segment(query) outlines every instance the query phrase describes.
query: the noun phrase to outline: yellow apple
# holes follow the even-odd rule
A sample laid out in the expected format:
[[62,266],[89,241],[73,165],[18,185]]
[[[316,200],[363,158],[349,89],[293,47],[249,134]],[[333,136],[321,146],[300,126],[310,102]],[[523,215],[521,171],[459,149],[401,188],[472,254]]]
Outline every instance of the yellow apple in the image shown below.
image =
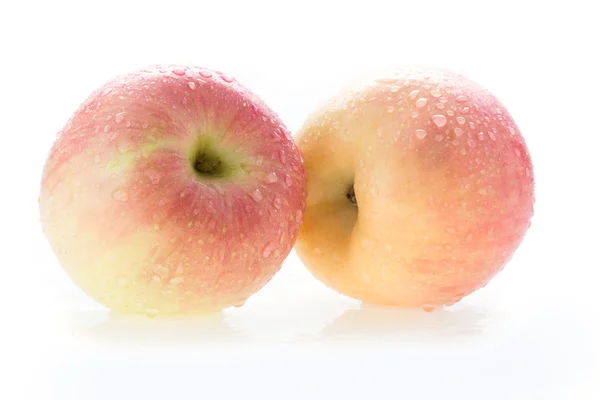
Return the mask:
[[304,158],[307,175],[307,208],[296,246],[298,254],[312,274],[327,285],[341,293],[369,303],[427,308],[452,304],[486,284],[509,260],[523,239],[533,214],[534,182],[530,156],[520,131],[503,105],[488,91],[463,76],[445,71],[420,69],[388,71],[356,83],[328,101],[307,119],[297,136],[297,142]]

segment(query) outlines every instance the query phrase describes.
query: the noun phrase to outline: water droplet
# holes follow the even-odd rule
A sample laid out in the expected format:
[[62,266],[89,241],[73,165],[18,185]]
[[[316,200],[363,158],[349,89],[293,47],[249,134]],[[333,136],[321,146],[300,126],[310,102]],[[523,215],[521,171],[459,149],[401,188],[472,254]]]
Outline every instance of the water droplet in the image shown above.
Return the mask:
[[415,111],[411,112],[411,117],[413,118],[417,118],[419,115],[419,113]]
[[293,181],[291,177],[289,175],[285,175],[285,178],[284,179],[287,186],[290,187],[293,185]]
[[475,123],[471,121],[472,122],[468,122],[470,123],[468,124],[471,129],[475,129]]
[[302,210],[298,209],[296,212],[295,217],[296,222],[299,223],[301,222],[303,213]]
[[174,277],[169,280],[169,284],[174,286],[177,285],[178,285],[184,282],[184,277]]
[[124,112],[120,112],[115,115],[115,121],[116,123],[120,123],[124,120],[125,114]]
[[435,106],[437,109],[441,109],[440,110],[445,108],[445,105],[442,103],[436,103]]
[[281,198],[277,195],[276,195],[273,200],[273,204],[276,209],[281,209]]
[[464,117],[460,116],[459,115],[456,119],[456,120],[458,124],[463,125],[466,121],[466,119]]
[[480,141],[482,141],[485,139],[485,135],[484,132],[479,132],[478,131],[477,136]]
[[128,129],[131,125],[131,122],[130,121],[126,121],[125,125]]
[[514,136],[516,133],[515,129],[512,127],[508,127],[508,129],[510,133],[510,134]]
[[395,110],[394,106],[391,105],[387,107],[388,114],[389,113],[395,112],[393,111]]
[[474,148],[476,147],[476,143],[473,139],[469,138],[468,137],[467,142],[468,146]]
[[116,201],[123,202],[127,202],[129,198],[128,191],[124,188],[118,188],[113,191],[111,197]]
[[273,183],[277,181],[277,175],[273,172],[271,172],[265,176],[264,181],[267,183]]
[[195,90],[196,86],[196,83],[191,81],[187,83],[189,84],[188,85],[191,90]]
[[390,92],[395,93],[399,91],[400,89],[400,87],[396,85],[393,85],[392,87],[391,85]]
[[470,111],[470,108],[469,107],[465,107],[461,109],[461,113],[466,114]]
[[434,115],[431,118],[433,122],[436,126],[441,127],[445,126],[447,122],[447,118],[444,115],[438,114]]
[[175,69],[171,72],[174,74],[178,76],[183,76],[185,75],[185,71],[182,69]]
[[456,102],[461,103],[468,102],[469,100],[470,99],[466,96],[464,95],[460,95],[456,97]]
[[490,139],[490,140],[495,141],[496,141],[496,137],[494,133],[490,131],[488,131],[488,135]]
[[515,155],[518,157],[522,156],[521,155],[521,153],[519,149],[515,148],[514,151],[515,149]]
[[284,150],[282,150],[284,149],[280,150],[279,159],[280,157],[280,162],[283,164],[287,163],[286,162],[286,155]]
[[446,97],[440,97],[439,100],[440,102],[445,104],[446,102],[447,104],[448,100]]
[[264,158],[263,156],[257,156],[255,160],[255,165],[259,166],[262,165]]
[[427,103],[427,98],[420,98],[416,101],[415,105],[417,108],[421,108],[425,106]]
[[415,132],[415,134],[418,139],[422,139],[426,137],[427,133],[424,129],[417,129]]
[[464,133],[462,129],[460,127],[456,127],[455,129],[454,127],[454,132],[458,138],[459,137]]
[[210,78],[212,77],[212,73],[209,71],[205,70],[201,70],[200,72],[199,70],[199,75],[203,77],[204,78]]
[[149,169],[145,171],[145,176],[149,179],[152,184],[157,184],[159,183],[161,178],[161,174],[157,171],[153,169]]
[[116,146],[118,152],[122,154],[128,151],[129,149],[129,144],[124,140],[119,140],[121,141],[117,141]]
[[419,90],[417,89],[418,90],[414,90],[409,93],[409,99],[414,100],[417,96],[419,94]]
[[437,134],[434,139],[437,142],[441,142],[444,138],[445,137],[441,134]]
[[452,110],[447,110],[446,113],[448,116],[454,116],[455,114],[456,113]]
[[106,133],[110,132],[111,128],[112,129],[111,125],[107,125],[109,124],[105,125],[103,131]]
[[267,258],[270,257],[271,254],[274,246],[273,243],[268,243],[264,248],[262,254],[263,258]]
[[234,82],[233,81],[234,79],[233,78],[226,75],[222,75],[221,73],[220,77],[222,80],[228,83]]
[[247,299],[244,299],[239,301],[233,305],[234,307],[239,308],[243,306],[245,304],[246,300]]
[[251,198],[256,202],[259,203],[262,201],[263,197],[263,196],[259,189],[255,189],[254,191],[250,193]]
[[440,90],[438,89],[434,89],[430,91],[431,95],[435,98],[439,98],[442,94]]

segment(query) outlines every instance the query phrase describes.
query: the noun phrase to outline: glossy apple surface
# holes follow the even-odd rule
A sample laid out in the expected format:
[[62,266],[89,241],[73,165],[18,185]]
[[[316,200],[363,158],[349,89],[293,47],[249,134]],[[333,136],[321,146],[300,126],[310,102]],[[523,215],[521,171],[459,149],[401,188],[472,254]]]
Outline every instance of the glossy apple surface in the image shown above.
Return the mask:
[[155,314],[182,314],[210,312],[241,303],[258,290],[276,273],[294,244],[305,207],[305,174],[300,153],[280,119],[255,95],[232,78],[208,69],[173,66],[157,66],[118,77],[94,92],[79,108],[58,135],[44,168],[39,203],[43,229],[59,261],[72,279],[91,297],[118,312]]
[[509,260],[523,239],[533,214],[534,182],[530,155],[518,127],[505,108],[491,93],[463,76],[444,71],[417,69],[390,71],[354,84],[327,102],[311,115],[299,132],[297,142],[303,154],[307,176],[307,208],[296,248],[301,259],[316,277],[335,290],[368,303],[431,308],[452,304],[486,284]]

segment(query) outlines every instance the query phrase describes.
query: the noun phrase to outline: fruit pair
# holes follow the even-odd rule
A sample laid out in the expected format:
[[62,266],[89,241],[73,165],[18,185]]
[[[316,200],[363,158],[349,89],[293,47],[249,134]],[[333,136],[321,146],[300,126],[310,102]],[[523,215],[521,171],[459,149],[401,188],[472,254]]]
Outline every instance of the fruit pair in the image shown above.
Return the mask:
[[297,136],[298,148],[278,116],[251,92],[227,75],[203,68],[159,66],[118,77],[97,90],[81,105],[58,136],[45,165],[39,201],[42,226],[55,254],[71,278],[90,296],[117,312],[156,314],[185,314],[215,311],[242,303],[275,275],[296,241],[300,258],[317,278],[340,292],[371,303],[431,308],[453,303],[487,283],[509,259],[524,236],[533,212],[533,176],[529,153],[515,123],[494,96],[460,75],[434,70],[398,70],[358,83],[328,102],[308,119]]

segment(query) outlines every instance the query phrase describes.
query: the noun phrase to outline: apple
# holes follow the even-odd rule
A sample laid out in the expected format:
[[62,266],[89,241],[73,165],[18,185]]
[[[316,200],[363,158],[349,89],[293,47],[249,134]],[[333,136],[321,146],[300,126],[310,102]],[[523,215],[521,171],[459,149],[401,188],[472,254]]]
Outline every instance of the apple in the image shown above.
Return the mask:
[[153,66],[112,80],[91,94],[74,114],[59,134],[50,152],[43,171],[39,201],[41,224],[55,254],[70,277],[91,297],[113,310],[121,313],[170,314],[191,314],[211,312],[242,303],[271,279],[293,247],[305,209],[305,174],[301,154],[278,116],[254,94],[229,76],[204,68],[177,66]]
[[413,68],[381,72],[352,85],[328,101],[308,118],[296,138],[304,159],[307,176],[307,208],[296,246],[297,253],[314,276],[340,293],[374,304],[423,308],[427,310],[454,303],[483,286],[503,268],[522,241],[533,214],[534,182],[530,155],[520,131],[503,105],[488,91],[463,76],[448,71]]

